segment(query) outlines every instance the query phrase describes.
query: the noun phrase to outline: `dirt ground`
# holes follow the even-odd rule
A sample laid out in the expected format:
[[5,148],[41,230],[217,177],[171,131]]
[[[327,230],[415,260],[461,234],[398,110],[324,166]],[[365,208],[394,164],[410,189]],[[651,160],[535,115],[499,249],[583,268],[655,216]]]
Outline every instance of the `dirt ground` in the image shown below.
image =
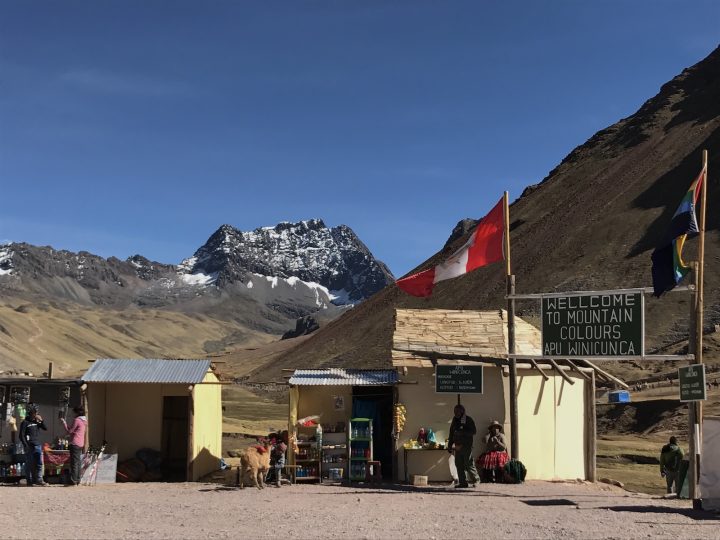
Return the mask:
[[328,485],[300,485],[258,490],[254,488],[238,489],[212,484],[121,484],[71,488],[59,487],[34,488],[20,487],[1,487],[0,521],[4,526],[0,536],[7,538],[317,538],[510,538],[716,538],[720,521],[717,516],[692,510],[689,501],[669,500],[631,493],[603,484],[534,482],[521,485],[482,485],[476,489],[458,491],[443,487],[411,488],[402,486],[362,487],[352,488]]

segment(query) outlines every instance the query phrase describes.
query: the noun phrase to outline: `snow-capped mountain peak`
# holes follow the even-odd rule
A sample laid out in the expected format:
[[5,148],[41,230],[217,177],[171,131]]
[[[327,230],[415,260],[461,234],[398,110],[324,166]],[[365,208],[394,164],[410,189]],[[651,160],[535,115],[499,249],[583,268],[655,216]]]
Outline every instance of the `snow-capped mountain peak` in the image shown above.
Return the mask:
[[178,267],[178,274],[214,276],[214,283],[221,287],[231,283],[246,283],[248,273],[285,279],[296,278],[306,283],[314,283],[326,288],[335,303],[353,303],[364,300],[393,281],[392,275],[384,264],[376,260],[350,228],[344,225],[328,228],[321,219],[310,219],[295,223],[283,222],[271,227],[261,227],[245,233],[229,225],[222,225],[192,257],[184,260]]

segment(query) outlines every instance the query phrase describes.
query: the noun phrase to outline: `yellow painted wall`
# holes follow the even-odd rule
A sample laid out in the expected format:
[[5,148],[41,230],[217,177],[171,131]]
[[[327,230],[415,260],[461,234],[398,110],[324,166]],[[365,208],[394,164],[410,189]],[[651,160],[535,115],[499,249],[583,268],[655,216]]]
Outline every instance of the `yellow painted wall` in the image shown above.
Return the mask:
[[103,440],[106,439],[105,434],[105,423],[106,411],[105,407],[106,399],[106,385],[102,384],[89,384],[86,391],[87,399],[87,416],[88,420],[87,435],[89,445],[97,447],[101,445]]
[[[209,473],[218,470],[220,458],[222,454],[222,419],[221,384],[200,384],[194,386],[193,393],[194,414],[193,431],[193,454],[190,458],[193,462],[193,482]],[[218,378],[209,371],[202,382],[207,383],[218,383]]]
[[[401,383],[398,387],[398,401],[406,407],[406,424],[399,438],[399,476],[402,481],[404,472],[404,453],[401,446],[409,439],[416,438],[421,427],[434,429],[438,443],[444,443],[449,434],[449,428],[457,398],[457,394],[439,394],[435,392],[434,368],[408,368],[407,376],[401,373]],[[465,406],[467,414],[475,421],[478,432],[473,449],[473,458],[485,451],[482,439],[490,422],[495,419],[502,423],[506,423],[505,384],[500,368],[486,367],[484,371],[484,394],[465,394],[461,396],[461,403]],[[418,451],[409,454],[408,475],[419,474],[428,476],[430,481],[451,481],[447,460],[448,453],[434,451],[425,453]],[[416,382],[418,384],[401,384]]]
[[161,451],[163,396],[185,396],[189,395],[188,385],[136,384],[110,383],[106,385],[106,397],[105,436],[107,441],[118,450],[119,462],[134,457],[137,450],[144,448],[148,448]]
[[[298,419],[312,415],[320,415],[320,424],[334,424],[340,421],[347,423],[350,418],[352,410],[352,386],[298,386],[298,406],[297,415]],[[342,396],[344,399],[344,410],[335,410],[335,396]]]
[[584,378],[576,377],[571,377],[576,383],[572,385],[560,377],[555,377],[556,420],[555,453],[555,477],[563,479],[586,479],[586,466],[585,455],[586,451],[585,440],[587,436],[584,418],[587,413],[586,408],[585,395],[587,382]]
[[520,434],[519,441],[519,457],[527,469],[527,479],[585,479],[585,440],[586,436],[584,423],[585,413],[585,379],[579,376],[568,374],[575,382],[574,386],[568,383],[560,376],[546,371],[550,377],[547,381],[535,370],[518,370],[518,418]]
[[518,370],[518,419],[520,432],[519,441],[519,457],[527,470],[527,479],[553,479],[555,475],[555,414],[554,410],[555,376],[546,381],[539,373],[526,370]]
[[[161,451],[163,398],[167,396],[190,396],[190,385],[183,384],[97,383],[88,383],[88,396],[90,444],[97,446],[105,440],[109,443],[111,452],[117,452],[119,461],[133,458],[138,449],[147,448]],[[193,480],[218,469],[221,452],[222,421],[221,385],[217,384],[194,385],[192,392],[194,400],[193,447]],[[217,382],[216,375],[208,373],[203,381]]]

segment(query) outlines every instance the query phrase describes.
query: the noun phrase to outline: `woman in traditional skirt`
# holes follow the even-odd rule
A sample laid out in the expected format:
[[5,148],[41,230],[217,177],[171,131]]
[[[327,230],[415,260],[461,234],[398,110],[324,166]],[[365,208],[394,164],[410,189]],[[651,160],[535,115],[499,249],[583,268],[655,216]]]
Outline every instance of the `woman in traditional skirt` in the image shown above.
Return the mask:
[[493,421],[488,428],[488,433],[485,437],[486,448],[486,452],[479,456],[477,460],[477,466],[480,470],[482,482],[503,482],[503,470],[505,465],[509,459],[502,425],[497,421]]

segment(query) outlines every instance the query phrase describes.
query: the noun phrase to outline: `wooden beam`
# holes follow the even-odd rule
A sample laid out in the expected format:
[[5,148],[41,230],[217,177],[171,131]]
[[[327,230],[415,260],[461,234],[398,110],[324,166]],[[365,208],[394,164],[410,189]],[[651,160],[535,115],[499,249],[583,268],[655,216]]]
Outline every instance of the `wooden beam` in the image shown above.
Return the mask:
[[549,380],[549,377],[542,369],[537,363],[534,359],[529,359],[530,362],[532,366],[540,372],[543,377],[545,381]]
[[570,378],[553,359],[548,359],[548,360],[556,371],[570,384],[575,384],[575,381]]
[[417,350],[409,349],[398,352],[406,353],[430,359],[443,360],[457,360],[480,361],[489,362],[493,363],[499,367],[503,364],[507,364],[507,360],[487,356],[470,354],[460,354],[447,352],[447,353],[435,351]]
[[591,380],[591,376],[579,369],[577,365],[573,362],[570,360],[566,360],[567,364],[575,371],[579,373],[587,380]]
[[585,358],[583,361],[589,366],[591,367],[598,373],[608,380],[610,380],[623,387],[626,389],[630,388],[626,383],[603,370]]
[[591,372],[590,383],[586,384],[585,401],[585,405],[586,409],[585,413],[586,449],[586,480],[593,482],[597,481],[597,470],[596,466],[597,444],[596,409],[595,394],[595,371]]
[[194,438],[195,434],[194,429],[194,398],[193,393],[191,390],[188,400],[188,415],[187,426],[188,432],[186,444],[187,451],[186,468],[186,482],[192,482],[196,480],[193,478],[194,472]]

